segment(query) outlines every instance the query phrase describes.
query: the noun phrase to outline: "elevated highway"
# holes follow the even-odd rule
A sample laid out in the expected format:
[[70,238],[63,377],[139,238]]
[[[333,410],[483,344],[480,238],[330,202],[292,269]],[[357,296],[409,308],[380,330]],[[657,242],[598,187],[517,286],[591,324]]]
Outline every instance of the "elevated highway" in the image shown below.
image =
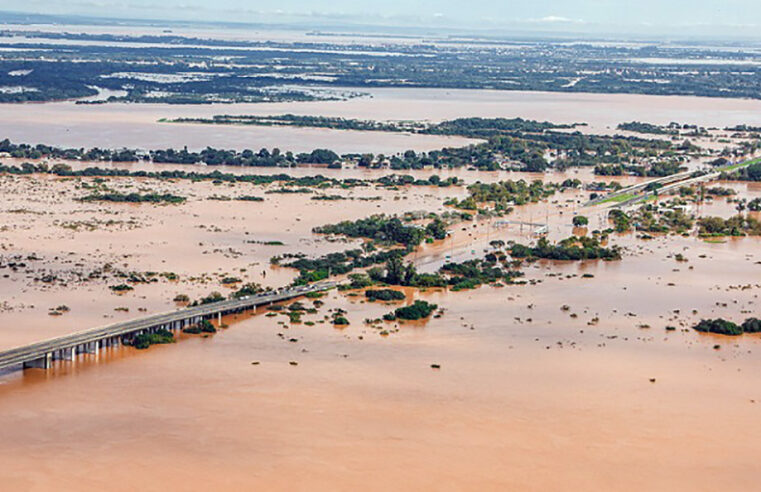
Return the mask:
[[222,315],[249,310],[262,306],[299,297],[311,292],[317,292],[327,290],[336,286],[337,282],[322,282],[317,284],[217,302],[144,317],[78,332],[0,352],[0,370],[18,366],[25,368],[32,367],[48,369],[55,359],[72,360],[80,353],[96,353],[102,348],[122,344],[140,334],[153,332],[163,329],[171,331],[178,331],[185,327],[217,316],[220,320]]
[[[761,162],[761,158],[755,158],[712,170],[708,172],[692,171],[686,171],[660,178],[645,181],[616,191],[607,195],[593,199],[586,203],[583,207],[608,204],[612,207],[623,208],[634,205],[654,196],[673,193],[682,187],[701,182],[712,181],[720,177],[722,173],[735,171]],[[654,185],[662,185],[654,189],[646,190]]]

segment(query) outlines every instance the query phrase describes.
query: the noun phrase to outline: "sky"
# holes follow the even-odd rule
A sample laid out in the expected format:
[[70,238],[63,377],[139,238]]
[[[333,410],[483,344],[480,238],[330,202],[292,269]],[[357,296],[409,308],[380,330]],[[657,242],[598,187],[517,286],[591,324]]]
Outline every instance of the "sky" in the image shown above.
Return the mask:
[[2,0],[0,10],[33,13],[137,18],[265,23],[363,24],[408,27],[414,26],[465,29],[589,32],[668,33],[675,32],[717,34],[755,33],[761,22],[761,0],[454,0],[147,0]]

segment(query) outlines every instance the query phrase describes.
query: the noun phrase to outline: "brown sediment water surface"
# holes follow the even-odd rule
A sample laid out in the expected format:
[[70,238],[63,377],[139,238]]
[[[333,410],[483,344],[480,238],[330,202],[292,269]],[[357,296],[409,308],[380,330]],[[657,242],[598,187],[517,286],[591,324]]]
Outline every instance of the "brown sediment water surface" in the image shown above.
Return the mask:
[[[228,327],[207,338],[181,334],[177,343],[140,351],[124,346],[56,363],[52,370],[9,371],[0,377],[0,480],[3,490],[210,490],[386,490],[390,488],[409,490],[753,490],[761,475],[756,457],[761,426],[760,338],[752,335],[730,338],[698,334],[689,328],[704,316],[740,320],[758,313],[761,256],[757,237],[706,242],[696,237],[657,237],[648,241],[614,233],[609,242],[624,246],[624,258],[616,262],[539,262],[523,267],[528,284],[454,292],[408,290],[406,302],[422,298],[443,307],[442,316],[415,323],[384,322],[379,329],[365,324],[402,304],[368,303],[361,294],[331,291],[316,314],[305,314],[299,324],[260,312],[225,317]],[[70,178],[0,175],[3,265],[14,258],[26,266],[0,269],[2,348],[178,307],[171,299],[182,292],[194,299],[213,291],[230,292],[220,281],[228,276],[279,287],[296,276],[293,270],[269,266],[270,256],[297,251],[313,256],[358,246],[358,241],[331,241],[310,231],[314,226],[381,213],[445,210],[443,200],[466,195],[464,188],[409,187],[396,190],[371,187],[323,190],[353,200],[313,201],[310,194],[265,193],[278,187],[144,178]],[[450,239],[423,246],[409,258],[430,272],[446,261],[481,257],[492,239],[531,241],[531,227],[492,219],[454,226]],[[509,221],[547,224],[552,240],[569,236],[571,218],[588,194],[569,190],[540,203],[516,208]],[[171,192],[188,198],[180,205],[125,204],[76,201],[103,184],[116,191]],[[173,272],[179,279],[134,284],[134,290],[118,296],[110,291],[115,272]],[[468,182],[542,177],[523,173],[476,173],[450,170]],[[701,213],[729,217],[734,205],[718,198],[701,206]],[[761,195],[758,185],[721,183],[749,199]],[[588,170],[546,175],[544,180],[595,179]],[[337,329],[330,322],[331,309],[344,309],[351,325]],[[586,212],[594,229],[606,227],[604,211]],[[372,177],[367,170],[330,170],[340,177]],[[262,196],[263,203],[212,199],[243,195]],[[328,173],[322,169],[293,169],[290,174]],[[71,309],[58,317],[47,313],[61,304]],[[675,261],[678,252],[689,261]]]
[[366,96],[338,101],[188,105],[115,103],[96,105],[78,105],[71,101],[37,104],[4,104],[0,135],[16,142],[74,147],[93,147],[155,149],[187,147],[197,151],[208,146],[230,149],[278,148],[298,152],[327,147],[339,153],[394,153],[409,150],[424,151],[465,145],[476,140],[457,137],[396,133],[350,131],[309,128],[161,123],[160,118],[209,118],[215,115],[265,115],[288,114],[326,116],[387,121],[409,120],[434,122],[464,117],[519,117],[556,123],[587,123],[580,131],[602,134],[616,133],[617,124],[629,121],[643,121],[663,125],[675,122],[721,128],[742,124],[761,126],[761,101],[752,100],[667,96],[555,93],[506,91],[401,88],[362,89]]

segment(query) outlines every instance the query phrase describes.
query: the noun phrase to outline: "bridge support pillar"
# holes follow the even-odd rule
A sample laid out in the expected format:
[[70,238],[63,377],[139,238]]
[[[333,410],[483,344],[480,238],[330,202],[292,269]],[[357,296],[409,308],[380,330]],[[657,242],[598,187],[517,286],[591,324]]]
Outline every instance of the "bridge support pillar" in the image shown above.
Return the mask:
[[23,366],[24,369],[29,368],[33,368],[48,369],[52,366],[53,354],[51,353],[47,353],[41,358],[30,361],[24,363]]
[[76,351],[75,347],[71,347],[71,348],[62,349],[61,352],[61,359],[66,360],[72,361],[75,359],[77,351]]
[[222,327],[221,326],[222,322],[222,314],[220,311],[218,314],[218,326]]
[[97,341],[95,342],[91,342],[84,345],[84,351],[87,353],[91,354],[95,354],[97,355],[99,351],[99,346]]

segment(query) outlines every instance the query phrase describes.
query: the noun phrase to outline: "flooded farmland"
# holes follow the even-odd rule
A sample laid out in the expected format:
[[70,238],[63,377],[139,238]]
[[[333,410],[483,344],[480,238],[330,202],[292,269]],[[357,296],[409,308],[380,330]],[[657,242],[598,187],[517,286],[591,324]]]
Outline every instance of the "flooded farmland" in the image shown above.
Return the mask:
[[176,105],[162,104],[131,104],[77,105],[71,101],[40,104],[4,104],[0,134],[15,142],[73,147],[93,147],[155,149],[187,147],[197,151],[208,146],[229,149],[279,148],[296,152],[310,151],[316,148],[328,148],[340,153],[395,153],[410,150],[423,151],[462,146],[475,141],[464,137],[306,128],[162,123],[159,119],[194,118],[210,118],[216,115],[267,115],[288,114],[326,116],[383,121],[440,121],[464,117],[505,118],[521,118],[567,124],[586,123],[585,132],[605,134],[617,133],[616,126],[624,121],[644,121],[663,125],[674,122],[722,128],[741,124],[761,125],[761,102],[729,99],[664,96],[556,93],[429,89],[362,89],[366,96],[340,101],[241,104]]
[[[254,490],[343,491],[428,490],[563,490],[674,491],[756,490],[761,474],[757,460],[761,430],[761,158],[761,99],[756,98],[758,49],[735,44],[589,40],[502,40],[432,29],[358,34],[321,26],[308,30],[230,24],[212,29],[189,24],[40,25],[23,21],[0,30],[0,116],[0,360],[16,348],[164,313],[173,314],[328,280],[341,286],[190,323],[171,333],[129,333],[117,345],[80,346],[45,356],[43,368],[18,364],[0,371],[0,491]],[[697,330],[703,320],[725,320],[724,327],[758,327],[730,336]],[[208,123],[218,115],[262,118],[229,118],[234,124]],[[509,90],[525,78],[535,90]],[[577,22],[551,15],[543,23]]]
[[[456,292],[408,290],[407,303],[423,298],[444,308],[441,316],[422,323],[385,322],[383,333],[363,320],[377,318],[395,306],[368,302],[351,291],[329,293],[320,309],[296,324],[266,311],[224,317],[225,329],[206,339],[181,334],[177,343],[141,351],[121,346],[55,364],[51,371],[7,372],[0,383],[0,413],[4,418],[0,478],[12,488],[148,489],[158,478],[174,489],[209,488],[384,489],[403,481],[409,489],[431,488],[445,476],[450,488],[521,489],[613,488],[619,490],[668,490],[687,484],[698,490],[751,488],[757,477],[754,455],[761,387],[757,380],[759,339],[751,335],[731,339],[693,332],[689,327],[699,319],[757,310],[761,259],[757,238],[742,238],[710,243],[696,237],[658,237],[647,242],[625,233],[609,239],[626,250],[621,262],[537,262],[524,268],[529,283]],[[4,175],[0,181],[3,197],[2,256],[21,255],[27,267],[3,271],[3,348],[150,313],[176,309],[175,296],[181,292],[195,299],[213,290],[230,291],[219,280],[229,275],[275,287],[289,282],[297,272],[268,264],[272,255],[299,251],[312,257],[358,244],[329,241],[311,227],[383,212],[389,214],[419,210],[442,212],[445,199],[465,196],[465,189],[416,186],[391,189],[374,186],[338,191],[351,201],[314,201],[309,194],[268,194],[276,185],[140,178],[104,178],[112,190],[170,191],[188,198],[184,204],[168,205],[78,202],[99,179]],[[532,229],[485,219],[453,229],[450,239],[422,246],[411,258],[424,270],[435,270],[442,262],[480,256],[493,239],[531,241]],[[570,235],[569,217],[582,206],[586,194],[567,190],[544,202],[517,207],[510,220],[547,223],[551,239]],[[124,295],[110,292],[107,280],[87,276],[104,265],[130,272],[173,272],[179,279],[140,284]],[[544,175],[450,171],[469,182],[511,179],[594,179],[588,171]],[[332,308],[345,310],[351,325],[338,329],[324,319]],[[706,204],[706,213],[731,216],[733,207],[721,198]],[[761,189],[752,184],[728,184],[746,197],[761,196]],[[369,177],[385,171],[342,169],[341,177]],[[217,197],[257,194],[264,202],[222,201]],[[606,220],[603,212],[588,215],[594,228]],[[50,308],[67,305],[64,315],[50,316]],[[39,280],[46,273],[62,280],[49,284]],[[294,175],[329,171],[295,168]],[[57,456],[40,467],[39,455]],[[675,253],[683,253],[688,263],[674,261]]]

